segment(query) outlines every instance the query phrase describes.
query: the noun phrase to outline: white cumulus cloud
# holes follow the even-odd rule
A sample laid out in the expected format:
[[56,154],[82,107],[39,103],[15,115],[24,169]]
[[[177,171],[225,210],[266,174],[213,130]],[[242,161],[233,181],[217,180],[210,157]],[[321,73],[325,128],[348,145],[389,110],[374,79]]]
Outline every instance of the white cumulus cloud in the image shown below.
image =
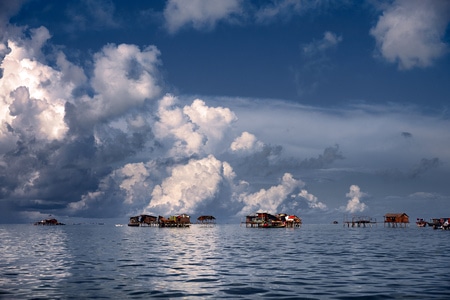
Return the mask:
[[189,1],[177,0],[169,0],[164,11],[164,15],[167,29],[170,33],[174,33],[184,26],[191,26],[197,30],[204,29],[212,29],[219,21],[231,19],[232,16],[241,12],[241,1],[237,0],[229,0],[225,1],[219,0],[193,0]]
[[192,104],[183,107],[177,106],[178,101],[173,95],[166,95],[160,102],[158,113],[158,121],[155,125],[155,134],[160,140],[168,139],[173,148],[169,153],[173,156],[190,156],[194,154],[201,154],[210,153],[220,144],[231,125],[236,119],[235,115],[229,108],[215,107],[209,107],[205,105],[205,102],[199,99],[194,100]]
[[360,199],[366,195],[365,193],[361,192],[359,186],[355,185],[351,185],[350,187],[350,191],[345,195],[351,200],[348,200],[347,205],[345,209],[345,211],[351,213],[362,212],[366,210],[368,208],[366,204],[362,203]]
[[210,143],[216,142],[222,140],[227,130],[237,119],[236,115],[228,108],[220,107],[208,107],[202,99],[195,99],[191,105],[183,107],[183,111],[198,128],[199,131],[207,137],[208,141],[206,147]]
[[244,206],[239,213],[239,215],[247,215],[258,211],[262,211],[272,213],[277,213],[277,210],[284,200],[286,200],[289,194],[293,192],[297,188],[304,187],[304,182],[297,180],[290,174],[286,172],[283,176],[279,185],[270,187],[269,189],[262,189],[257,192],[249,194],[243,193],[239,196],[239,201],[243,203]]
[[377,25],[371,29],[370,33],[375,37],[380,54],[388,61],[392,63],[397,63],[400,69],[411,69],[415,67],[429,67],[439,58],[448,52],[448,45],[442,39],[444,36],[450,20],[450,2],[438,0],[397,0],[383,12],[383,14],[379,19]]
[[91,81],[97,95],[92,99],[86,99],[90,104],[92,112],[91,113],[102,118],[119,115],[127,111],[129,108],[141,105],[148,99],[152,99],[160,95],[161,89],[158,80],[159,50],[153,46],[148,46],[141,51],[138,46],[125,44],[116,45],[108,44],[101,51],[94,56],[95,64],[94,75]]
[[74,85],[69,81],[65,81],[61,72],[41,62],[41,47],[50,36],[47,29],[41,27],[32,31],[31,39],[17,41],[9,40],[7,45],[9,49],[9,53],[4,58],[0,65],[3,70],[3,75],[0,79],[0,100],[3,104],[0,108],[0,120],[9,124],[12,128],[6,131],[4,127],[0,127],[0,138],[7,138],[11,133],[11,129],[19,134],[25,134],[43,140],[62,139],[68,129],[64,121],[65,103],[71,96]]
[[241,151],[248,152],[259,151],[263,149],[264,144],[260,141],[252,134],[245,131],[231,143],[230,149],[233,151]]
[[311,194],[307,191],[308,190],[302,189],[298,196],[303,198],[307,200],[308,202],[308,206],[311,208],[315,209],[326,210],[327,208],[327,206],[323,203],[319,201],[318,202],[318,198],[312,194]]
[[151,199],[146,209],[147,212],[161,214],[190,213],[194,211],[198,205],[206,201],[210,201],[214,200],[214,196],[219,192],[220,184],[222,181],[227,179],[227,176],[232,176],[231,167],[225,162],[221,162],[212,155],[199,160],[193,159],[189,161],[186,165],[178,165],[173,168],[170,175],[159,185],[155,186],[151,194]]

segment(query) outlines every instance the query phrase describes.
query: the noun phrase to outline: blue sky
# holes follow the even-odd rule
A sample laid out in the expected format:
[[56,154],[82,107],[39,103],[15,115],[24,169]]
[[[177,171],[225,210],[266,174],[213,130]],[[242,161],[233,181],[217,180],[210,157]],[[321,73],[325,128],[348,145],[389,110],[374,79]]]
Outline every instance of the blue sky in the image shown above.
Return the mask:
[[224,222],[237,221],[247,214],[259,211],[295,213],[309,222],[329,222],[347,215],[367,215],[380,219],[387,212],[407,212],[412,219],[450,216],[449,160],[450,126],[448,106],[450,93],[450,3],[444,0],[414,1],[212,1],[47,1],[29,0],[0,4],[0,98],[3,104],[0,108],[0,217],[3,222],[31,222],[52,215],[62,219],[81,217],[108,217],[126,220],[131,215],[143,213],[167,215],[181,213],[215,215]]

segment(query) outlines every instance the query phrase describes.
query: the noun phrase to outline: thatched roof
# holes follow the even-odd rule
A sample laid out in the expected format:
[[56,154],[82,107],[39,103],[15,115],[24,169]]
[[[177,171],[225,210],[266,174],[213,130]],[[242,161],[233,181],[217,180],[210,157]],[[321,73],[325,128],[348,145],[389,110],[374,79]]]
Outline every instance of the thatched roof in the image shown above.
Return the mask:
[[201,215],[203,216],[200,216],[196,219],[199,221],[210,220],[214,220],[217,219],[213,216],[209,215]]

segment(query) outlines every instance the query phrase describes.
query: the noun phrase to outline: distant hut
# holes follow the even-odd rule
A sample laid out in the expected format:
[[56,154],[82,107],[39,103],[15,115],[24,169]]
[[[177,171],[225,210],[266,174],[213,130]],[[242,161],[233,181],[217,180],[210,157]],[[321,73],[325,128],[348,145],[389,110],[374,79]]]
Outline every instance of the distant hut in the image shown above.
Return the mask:
[[289,215],[282,213],[275,215],[263,212],[259,212],[254,214],[246,216],[246,222],[245,220],[246,227],[250,227],[273,228],[280,228],[289,227],[293,228],[296,227],[300,227],[303,221],[298,217],[294,215]]
[[430,223],[429,221],[428,224],[428,225],[434,229],[449,229],[448,223],[449,225],[450,221],[450,218],[432,218]]
[[158,217],[149,215],[143,214],[139,216],[141,217],[140,218],[139,221],[142,227],[143,226],[152,226],[157,224],[157,218]]
[[167,219],[162,216],[159,216],[157,220],[159,227],[189,227],[190,225],[190,216],[186,214],[182,214],[178,215],[173,215],[171,216]]
[[245,223],[247,227],[257,227],[258,223],[262,223],[264,221],[258,218],[258,214],[254,213],[256,214],[248,215],[247,214],[246,219]]
[[177,221],[178,225],[181,225],[178,227],[185,227],[190,225],[190,216],[186,214],[182,214],[177,216]]
[[261,218],[261,214],[255,213],[254,214],[248,215],[246,217],[246,222],[245,220],[246,227],[261,227],[263,226],[265,222],[264,218]]
[[48,218],[50,219],[45,219],[34,223],[34,225],[42,225],[47,226],[60,225],[64,225],[66,224],[57,221],[57,219],[53,218]]
[[128,225],[129,226],[135,227],[144,226],[155,226],[158,224],[157,221],[157,217],[149,215],[144,214],[140,214],[142,215],[134,216],[130,217],[130,219]]
[[215,225],[216,221],[216,218],[214,216],[210,215],[202,215],[197,218],[197,223],[203,225]]
[[302,224],[302,219],[298,217],[295,215],[286,215],[285,217],[286,227],[294,228],[295,227],[300,227]]
[[129,221],[128,226],[137,227],[141,226],[140,225],[139,218],[139,216],[133,216],[131,217],[130,217]]
[[409,216],[405,213],[387,213],[384,217],[384,225],[390,227],[406,227],[409,222]]
[[157,223],[158,221],[159,227],[165,227],[165,226],[169,221],[169,220],[162,216],[158,216]]

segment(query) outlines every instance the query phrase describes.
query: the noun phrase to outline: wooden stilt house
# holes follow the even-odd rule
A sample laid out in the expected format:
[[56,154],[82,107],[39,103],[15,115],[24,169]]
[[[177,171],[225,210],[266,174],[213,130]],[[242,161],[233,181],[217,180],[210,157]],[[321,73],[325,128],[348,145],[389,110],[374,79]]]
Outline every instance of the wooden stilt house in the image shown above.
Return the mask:
[[158,226],[157,217],[149,215],[143,214],[140,215],[131,217],[130,218],[128,225],[129,226],[137,227],[142,226]]
[[186,214],[181,214],[179,215],[173,215],[171,216],[167,219],[162,216],[158,216],[158,221],[159,227],[189,227],[191,223],[190,222],[190,216]]
[[406,227],[409,223],[409,216],[405,213],[387,213],[384,217],[384,226],[393,227]]
[[49,219],[45,219],[38,222],[35,222],[34,225],[42,225],[46,226],[57,225],[65,225],[64,223],[58,222],[55,218],[51,218]]
[[292,227],[290,228],[300,227],[303,221],[298,217],[294,215],[290,215],[283,213],[278,214],[274,215],[264,212],[259,212],[251,215],[247,215],[245,223],[246,227],[269,228],[277,228]]
[[212,226],[216,224],[216,218],[214,216],[210,215],[202,215],[197,218],[197,223],[206,226]]

